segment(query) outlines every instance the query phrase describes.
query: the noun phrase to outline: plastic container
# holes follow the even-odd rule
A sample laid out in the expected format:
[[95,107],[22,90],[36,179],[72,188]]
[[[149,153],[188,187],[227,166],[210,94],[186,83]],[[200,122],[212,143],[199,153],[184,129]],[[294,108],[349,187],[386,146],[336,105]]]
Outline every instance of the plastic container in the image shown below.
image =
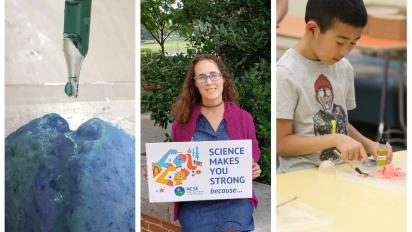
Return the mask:
[[387,159],[388,151],[386,147],[386,142],[387,142],[386,138],[382,137],[379,141],[379,146],[377,151],[376,162],[377,169],[382,168],[387,164]]

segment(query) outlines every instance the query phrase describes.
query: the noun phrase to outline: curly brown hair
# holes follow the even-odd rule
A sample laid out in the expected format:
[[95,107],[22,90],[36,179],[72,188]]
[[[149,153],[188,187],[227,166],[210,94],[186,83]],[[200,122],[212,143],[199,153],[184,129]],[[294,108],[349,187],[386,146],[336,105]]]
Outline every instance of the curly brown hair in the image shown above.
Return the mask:
[[214,55],[208,54],[203,54],[195,57],[191,62],[187,70],[186,77],[180,94],[177,99],[177,100],[172,109],[172,114],[177,122],[183,124],[187,122],[192,111],[196,104],[201,103],[201,96],[198,90],[195,85],[194,74],[194,68],[197,63],[203,60],[209,60],[214,62],[218,67],[223,76],[224,82],[222,97],[224,102],[236,102],[238,98],[238,94],[236,90],[235,86],[230,76],[228,69],[221,59]]

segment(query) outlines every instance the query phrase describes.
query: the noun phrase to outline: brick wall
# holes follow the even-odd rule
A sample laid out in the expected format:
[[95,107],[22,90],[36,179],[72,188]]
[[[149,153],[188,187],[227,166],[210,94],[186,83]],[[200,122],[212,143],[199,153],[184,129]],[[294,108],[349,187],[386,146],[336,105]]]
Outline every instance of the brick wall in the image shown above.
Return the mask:
[[141,231],[144,232],[180,232],[182,231],[180,227],[171,224],[163,221],[154,217],[149,216],[145,214],[141,214]]

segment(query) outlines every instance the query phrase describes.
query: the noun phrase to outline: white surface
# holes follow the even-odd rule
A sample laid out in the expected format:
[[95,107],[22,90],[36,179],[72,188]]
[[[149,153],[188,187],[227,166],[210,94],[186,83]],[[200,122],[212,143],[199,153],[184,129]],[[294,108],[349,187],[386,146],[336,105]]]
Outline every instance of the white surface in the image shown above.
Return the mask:
[[68,72],[63,51],[63,36],[64,0],[56,1],[41,0],[29,1],[6,0],[5,5],[5,130],[6,136],[22,125],[47,113],[57,113],[69,121],[71,129],[76,129],[80,124],[93,117],[98,117],[120,127],[130,134],[134,135],[135,108],[134,93],[135,88],[134,79],[135,70],[134,53],[135,47],[134,0],[122,1],[99,0],[92,3],[89,49],[80,73],[79,97],[75,99],[67,97],[64,91],[64,86],[67,81]]
[[[302,228],[301,232],[336,232],[369,231],[410,231],[406,229],[406,211],[407,195],[406,191],[394,191],[390,189],[370,185],[346,180],[338,177],[334,178],[324,175],[320,175],[317,168],[308,169],[277,175],[277,198],[278,202],[282,202],[279,197],[286,196],[288,200],[292,196],[297,196],[299,201],[325,213],[333,216],[333,222],[329,225],[322,226],[317,228]],[[405,151],[394,152],[394,162],[400,164],[406,164],[407,155]],[[337,165],[337,170],[349,168],[346,164]],[[383,219],[375,224],[377,218]],[[352,171],[352,175],[356,176]]]
[[[314,228],[331,224],[333,221],[333,216],[319,210],[301,202],[300,203],[299,199],[280,207],[276,209],[277,221],[277,231],[282,232],[289,232],[298,231],[303,229]],[[286,199],[284,198],[278,197],[278,199]]]
[[6,113],[5,118],[6,122],[5,127],[5,135],[7,136],[18,128],[34,119],[41,117],[49,113],[56,113],[58,114],[68,121],[71,130],[76,130],[83,123],[92,118],[97,117],[111,123],[111,124],[124,130],[130,135],[134,135],[134,101],[130,100],[119,101],[91,102],[56,103],[39,104],[29,105],[20,105],[6,106]]
[[[67,69],[63,52],[64,0],[54,1],[44,0],[28,1],[6,0],[5,7],[5,45],[6,65],[5,81],[6,85],[18,84],[41,85],[47,83],[65,83],[67,79]],[[95,0],[92,4],[89,49],[80,74],[80,84],[99,81],[112,82],[134,82],[134,50],[135,46],[134,1],[130,0],[121,1]]]
[[[406,177],[401,178],[397,179],[386,179],[377,173],[376,166],[367,167],[363,165],[357,165],[362,171],[370,174],[367,178],[363,177],[356,173],[354,170],[349,168],[346,164],[341,165],[348,167],[338,169],[337,171],[336,178],[356,183],[372,185],[380,188],[384,188],[388,190],[399,191],[406,191]],[[399,167],[406,172],[406,162],[401,162],[395,159],[392,164],[395,167]]]

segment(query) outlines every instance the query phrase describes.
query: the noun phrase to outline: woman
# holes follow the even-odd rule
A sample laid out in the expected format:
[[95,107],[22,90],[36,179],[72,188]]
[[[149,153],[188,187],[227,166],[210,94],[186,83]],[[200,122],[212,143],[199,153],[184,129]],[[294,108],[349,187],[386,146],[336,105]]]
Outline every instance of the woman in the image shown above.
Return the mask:
[[[182,91],[172,111],[175,120],[172,126],[172,137],[174,142],[226,140],[252,139],[253,160],[252,173],[253,178],[259,177],[261,171],[259,165],[255,162],[259,161],[260,152],[256,138],[253,120],[249,113],[239,108],[235,103],[238,97],[236,90],[225,65],[219,58],[213,55],[200,55],[193,60],[188,70]],[[184,232],[201,231],[209,232],[216,231],[250,231],[254,229],[253,214],[254,209],[257,205],[257,200],[254,193],[253,198],[247,199],[215,200],[175,203],[174,220],[178,218]]]

